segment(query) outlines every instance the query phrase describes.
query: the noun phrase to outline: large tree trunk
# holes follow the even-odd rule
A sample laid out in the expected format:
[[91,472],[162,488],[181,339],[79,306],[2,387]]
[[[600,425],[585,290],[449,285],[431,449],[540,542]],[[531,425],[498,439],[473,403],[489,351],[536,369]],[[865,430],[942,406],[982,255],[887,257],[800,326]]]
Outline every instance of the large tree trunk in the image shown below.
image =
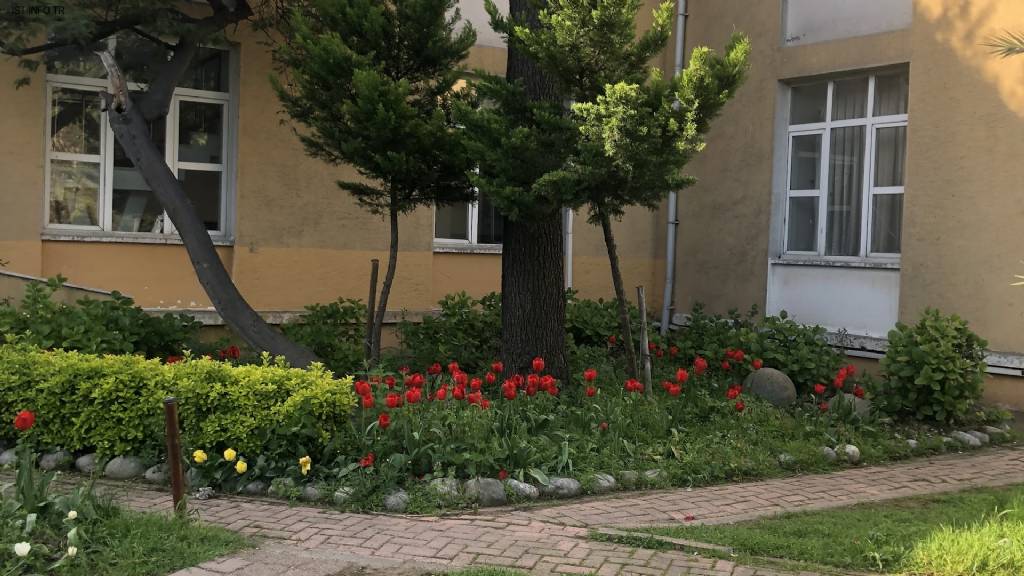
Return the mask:
[[380,298],[373,325],[373,335],[371,347],[371,360],[374,365],[379,364],[381,352],[381,335],[389,297],[396,271],[398,252],[398,231],[399,215],[395,207],[396,201],[393,197],[391,204],[392,207],[389,214],[390,232],[389,254],[388,265],[380,294]]
[[627,302],[619,262],[616,243],[614,237],[609,216],[604,211],[599,209],[598,212],[600,219],[607,251],[609,259],[619,318],[620,328],[626,353],[627,363],[627,368],[630,378],[638,378],[637,352],[633,340]]
[[[559,379],[565,380],[568,376],[565,347],[565,308],[562,217],[557,207],[548,214],[514,221],[505,218],[502,257],[502,347],[501,356],[507,372],[527,372],[532,357],[539,356],[546,360],[546,370]],[[546,75],[511,42],[509,47],[506,77],[510,81],[521,81],[530,99],[561,101],[553,79]],[[510,13],[518,20],[537,26],[538,5],[544,3],[534,0],[510,0]]]
[[167,165],[164,158],[150,138],[146,121],[139,106],[134,105],[119,70],[109,56],[104,61],[114,85],[114,94],[103,94],[108,110],[109,121],[116,138],[133,164],[140,172],[176,228],[187,251],[199,281],[215,308],[232,330],[254,348],[278,356],[284,356],[292,366],[305,367],[318,359],[311,351],[290,341],[267,324],[241,295],[216,252],[212,239],[184,192],[180,183]]

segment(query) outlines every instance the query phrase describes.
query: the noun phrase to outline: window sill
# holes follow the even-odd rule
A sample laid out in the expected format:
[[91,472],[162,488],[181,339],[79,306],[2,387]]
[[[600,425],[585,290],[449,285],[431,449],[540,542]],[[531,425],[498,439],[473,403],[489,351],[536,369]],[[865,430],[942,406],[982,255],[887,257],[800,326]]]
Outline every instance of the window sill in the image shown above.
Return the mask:
[[[44,230],[41,235],[41,239],[45,241],[90,242],[140,244],[175,245],[184,245],[179,236],[167,234],[117,234],[106,232],[55,230]],[[233,239],[223,236],[210,236],[215,246],[233,246]]]
[[883,260],[877,259],[873,260],[861,259],[840,260],[817,257],[783,256],[769,259],[770,264],[775,265],[813,266],[818,267],[856,268],[875,269],[885,269],[900,270],[900,260]]
[[472,244],[435,242],[433,245],[433,252],[438,253],[452,253],[475,254],[495,254],[500,255],[503,247],[499,244]]

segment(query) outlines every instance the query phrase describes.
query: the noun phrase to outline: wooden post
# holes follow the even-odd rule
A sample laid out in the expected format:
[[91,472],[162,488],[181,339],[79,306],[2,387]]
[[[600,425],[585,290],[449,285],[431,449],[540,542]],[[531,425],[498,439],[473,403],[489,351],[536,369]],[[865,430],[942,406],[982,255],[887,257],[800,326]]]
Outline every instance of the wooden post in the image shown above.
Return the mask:
[[650,354],[648,336],[647,313],[646,307],[645,290],[643,286],[637,286],[637,292],[640,320],[640,356],[642,365],[645,391],[648,396],[653,394],[651,358]]
[[177,400],[173,397],[167,397],[164,402],[167,454],[167,461],[169,468],[170,481],[174,508],[176,514],[182,515],[186,512],[184,502],[184,482],[179,428],[178,421]]
[[371,272],[370,285],[367,309],[366,332],[366,337],[364,349],[364,355],[367,361],[371,360],[376,302],[377,287],[380,261],[377,259],[371,259]]

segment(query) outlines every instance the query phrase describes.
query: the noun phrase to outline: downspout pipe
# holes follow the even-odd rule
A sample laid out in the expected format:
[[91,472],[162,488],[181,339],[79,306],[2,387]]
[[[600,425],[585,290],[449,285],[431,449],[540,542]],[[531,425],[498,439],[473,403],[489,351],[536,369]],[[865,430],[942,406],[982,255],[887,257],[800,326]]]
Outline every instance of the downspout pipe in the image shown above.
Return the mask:
[[[668,199],[666,241],[666,261],[665,280],[660,327],[660,332],[663,336],[667,334],[672,321],[676,260],[676,252],[678,220],[678,192],[671,191]],[[679,75],[683,71],[685,52],[685,36],[687,13],[687,0],[677,0],[676,29],[675,33],[674,76]]]

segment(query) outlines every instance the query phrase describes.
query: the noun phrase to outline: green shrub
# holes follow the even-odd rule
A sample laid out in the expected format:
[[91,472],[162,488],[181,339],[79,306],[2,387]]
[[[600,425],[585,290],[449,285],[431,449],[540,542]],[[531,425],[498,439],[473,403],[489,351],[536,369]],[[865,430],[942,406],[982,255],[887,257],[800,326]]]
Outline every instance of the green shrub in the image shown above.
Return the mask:
[[403,320],[398,327],[398,335],[408,361],[418,365],[429,365],[435,362],[446,363],[457,358],[464,369],[471,372],[480,371],[491,363],[500,353],[501,317],[501,294],[490,293],[477,300],[464,292],[448,295],[439,302],[440,313],[437,317],[427,316],[419,323]]
[[699,355],[711,360],[723,358],[725,351],[731,348],[743,350],[748,356],[760,358],[766,366],[780,370],[790,377],[801,394],[807,394],[816,383],[830,384],[843,361],[843,357],[826,339],[826,331],[823,327],[806,325],[793,321],[784,311],[778,316],[760,317],[755,307],[744,317],[732,311],[727,317],[706,314],[698,303],[690,314],[689,323],[671,336],[669,343],[678,347],[680,355],[687,360]]
[[892,413],[911,416],[920,420],[948,423],[960,421],[968,416],[974,404],[981,399],[987,342],[971,331],[966,321],[955,315],[945,316],[935,309],[927,309],[917,324],[911,327],[900,323],[889,334],[889,348],[880,363],[883,373],[882,393],[883,407]]
[[183,441],[186,445],[212,449],[229,446],[255,454],[263,449],[262,441],[272,432],[279,442],[296,444],[295,449],[316,449],[294,424],[303,417],[317,422],[318,441],[324,443],[339,429],[347,425],[347,417],[356,402],[350,380],[334,380],[331,373],[318,366],[306,370],[292,369],[264,358],[263,363],[237,366],[204,358],[166,364],[132,355],[97,355],[60,351],[46,351],[24,344],[0,345],[0,420],[9,422],[20,409],[31,409],[38,415],[37,432],[43,445],[63,447],[70,450],[95,450],[106,455],[128,454],[149,455],[162,452],[164,443],[162,399],[170,395],[178,398]]
[[310,348],[325,364],[328,368],[337,374],[350,374],[362,368],[364,359],[365,324],[366,306],[357,299],[347,299],[341,298],[329,304],[314,304],[305,307],[306,311],[298,320],[281,326],[287,337]]
[[[615,300],[606,301],[602,299],[594,300],[576,298],[576,292],[571,290],[567,294],[566,311],[566,329],[567,341],[577,347],[594,347],[607,348],[609,336],[620,336],[618,309]],[[634,335],[639,339],[639,310],[630,303],[629,308],[630,317]]]
[[136,306],[131,299],[114,291],[110,300],[79,299],[74,306],[56,302],[51,297],[64,281],[58,277],[43,283],[32,282],[27,285],[24,299],[16,306],[0,302],[0,334],[19,334],[26,341],[42,348],[74,350],[95,354],[141,354],[151,358],[161,358],[181,354],[183,350],[193,348],[198,341],[199,322],[185,314],[153,316]]

